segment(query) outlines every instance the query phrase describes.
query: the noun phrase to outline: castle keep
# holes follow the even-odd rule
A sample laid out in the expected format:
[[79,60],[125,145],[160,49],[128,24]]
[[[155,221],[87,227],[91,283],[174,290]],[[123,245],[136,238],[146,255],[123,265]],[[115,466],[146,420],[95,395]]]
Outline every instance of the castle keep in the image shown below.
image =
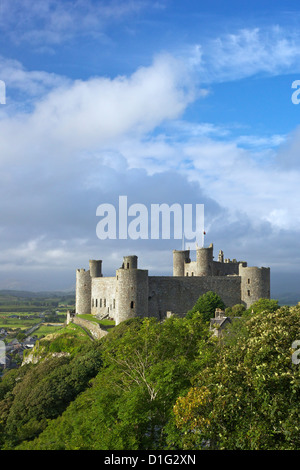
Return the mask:
[[138,256],[125,256],[121,267],[117,269],[115,277],[102,277],[102,260],[89,260],[89,271],[82,269],[77,269],[76,276],[76,314],[93,314],[100,318],[113,318],[117,324],[123,321],[136,316],[143,317],[151,316],[161,319],[167,317],[167,312],[182,315],[192,308],[199,297],[208,291],[213,291],[221,297],[227,307],[242,303],[248,308],[256,301],[261,298],[270,298],[270,268],[264,267],[248,267],[246,262],[234,260],[224,259],[223,251],[219,252],[218,261],[214,261],[212,244],[207,248],[196,248],[196,261],[190,261],[190,250],[173,250],[173,276],[148,276],[148,270],[138,269]]

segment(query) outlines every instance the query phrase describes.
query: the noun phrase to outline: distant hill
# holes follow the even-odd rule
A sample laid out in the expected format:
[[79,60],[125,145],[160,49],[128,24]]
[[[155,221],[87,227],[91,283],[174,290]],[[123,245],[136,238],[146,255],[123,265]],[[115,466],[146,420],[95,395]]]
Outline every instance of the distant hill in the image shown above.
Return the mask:
[[42,307],[54,307],[60,304],[73,305],[75,301],[75,292],[53,291],[35,292],[3,289],[5,290],[0,290],[0,310],[8,312],[18,310],[19,312],[23,311],[27,311],[29,305],[31,311],[38,311]]
[[5,290],[0,290],[0,296],[14,297],[23,298],[34,298],[32,297],[41,298],[46,298],[44,297],[51,298],[56,297],[75,296],[75,291],[49,291],[37,292],[25,291],[13,290],[3,289]]

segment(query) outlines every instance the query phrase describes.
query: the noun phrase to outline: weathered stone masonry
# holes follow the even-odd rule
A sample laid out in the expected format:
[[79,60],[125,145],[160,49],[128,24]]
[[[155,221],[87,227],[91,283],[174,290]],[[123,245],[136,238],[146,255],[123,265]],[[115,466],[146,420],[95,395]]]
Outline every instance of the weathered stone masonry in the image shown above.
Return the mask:
[[76,273],[76,314],[82,314],[91,313],[100,318],[110,317],[114,319],[117,324],[127,319],[137,316],[141,317],[152,316],[162,319],[166,317],[168,312],[183,315],[194,305],[199,296],[209,291],[214,291],[219,295],[227,306],[232,306],[238,303],[243,303],[247,308],[260,298],[270,298],[270,268],[248,267],[246,261],[240,261],[225,259],[222,251],[219,252],[218,261],[213,261],[213,244],[206,248],[197,248],[196,253],[196,261],[191,261],[189,250],[173,250],[173,276],[148,276],[148,270],[139,269],[137,256],[124,256],[122,266],[116,272],[116,277],[102,277],[102,260],[89,260],[90,270],[78,269]]

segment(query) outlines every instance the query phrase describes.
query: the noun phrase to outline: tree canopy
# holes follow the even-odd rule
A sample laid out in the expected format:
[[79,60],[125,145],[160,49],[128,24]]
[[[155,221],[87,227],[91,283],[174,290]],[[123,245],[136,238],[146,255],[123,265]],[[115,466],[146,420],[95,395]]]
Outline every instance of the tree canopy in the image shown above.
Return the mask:
[[[152,318],[135,318],[121,323],[102,339],[93,342],[74,328],[73,336],[68,329],[38,347],[46,355],[36,364],[28,364],[5,374],[0,381],[0,448],[5,449],[89,450],[206,449],[268,450],[275,449],[300,449],[300,385],[299,364],[292,361],[293,345],[300,337],[300,306],[278,308],[277,304],[263,300],[244,313],[225,328],[223,336],[213,337],[204,314],[196,310],[184,318],[172,317],[160,322]],[[213,308],[221,308],[220,303],[215,303]],[[207,298],[218,300],[214,295]]]
[[209,367],[198,375],[193,386],[185,396],[177,399],[174,409],[176,424],[181,433],[181,444],[183,448],[200,448],[209,442],[212,448],[225,449],[259,450],[284,449],[300,449],[300,435],[299,431],[300,415],[300,380],[299,365],[294,365],[291,359],[293,342],[300,336],[300,307],[283,307],[273,312],[263,311],[239,320],[239,329],[235,324],[236,334],[228,341],[223,341],[214,367]]
[[195,313],[199,312],[202,316],[205,321],[208,321],[215,316],[215,310],[218,308],[225,311],[225,305],[220,296],[212,291],[208,291],[208,292],[200,296],[192,309],[187,312],[187,318],[192,318]]

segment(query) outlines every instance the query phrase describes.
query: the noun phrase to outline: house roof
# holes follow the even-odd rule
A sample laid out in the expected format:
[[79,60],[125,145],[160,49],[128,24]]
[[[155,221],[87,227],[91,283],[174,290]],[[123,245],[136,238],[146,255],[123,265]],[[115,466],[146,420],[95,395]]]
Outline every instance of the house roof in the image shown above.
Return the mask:
[[230,322],[231,324],[231,320],[230,317],[221,317],[217,318],[212,318],[210,322],[210,326],[214,328],[218,326],[221,327],[223,327],[225,324],[226,323]]

